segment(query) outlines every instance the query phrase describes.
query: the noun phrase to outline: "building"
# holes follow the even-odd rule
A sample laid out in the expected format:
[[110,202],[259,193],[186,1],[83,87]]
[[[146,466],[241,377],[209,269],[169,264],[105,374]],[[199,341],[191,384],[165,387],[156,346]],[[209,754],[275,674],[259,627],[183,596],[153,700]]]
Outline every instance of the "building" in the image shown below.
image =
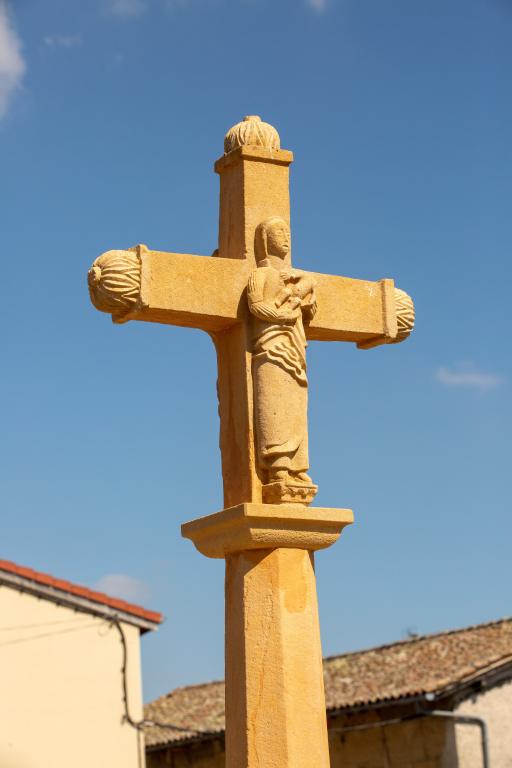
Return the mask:
[[140,635],[156,628],[163,619],[159,614],[91,590],[6,561],[0,561],[0,723],[0,767],[5,768],[110,768],[141,768],[145,765],[143,739],[140,727],[135,727],[143,716],[140,659]]
[[[324,659],[324,670],[331,762],[332,768],[491,768],[512,768],[512,618],[434,635],[413,638],[397,643]],[[146,731],[147,767],[155,768],[224,768],[224,687],[221,681],[178,689],[146,706],[146,719],[176,727],[148,727]]]

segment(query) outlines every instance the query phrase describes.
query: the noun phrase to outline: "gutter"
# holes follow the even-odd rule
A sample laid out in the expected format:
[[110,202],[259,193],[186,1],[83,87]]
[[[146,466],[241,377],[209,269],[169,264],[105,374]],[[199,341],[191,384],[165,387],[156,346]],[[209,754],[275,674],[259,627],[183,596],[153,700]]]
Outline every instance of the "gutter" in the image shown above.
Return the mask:
[[0,570],[0,585],[14,588],[20,592],[30,594],[38,598],[43,599],[74,610],[84,612],[109,621],[116,619],[137,627],[142,633],[159,628],[158,623],[131,613],[125,610],[100,603],[86,597],[79,596],[49,585],[45,585],[16,574]]

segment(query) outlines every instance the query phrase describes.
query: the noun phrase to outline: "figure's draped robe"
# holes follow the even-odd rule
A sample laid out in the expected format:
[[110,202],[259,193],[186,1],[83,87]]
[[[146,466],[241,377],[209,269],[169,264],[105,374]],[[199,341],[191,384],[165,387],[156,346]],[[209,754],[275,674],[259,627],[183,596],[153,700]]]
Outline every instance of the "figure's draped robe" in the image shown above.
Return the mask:
[[255,427],[258,462],[261,469],[287,470],[293,472],[304,472],[309,468],[308,449],[307,409],[308,385],[306,371],[306,342],[301,309],[297,309],[297,317],[293,324],[284,324],[278,317],[280,310],[276,308],[276,297],[284,285],[279,271],[270,266],[261,266],[252,272],[248,285],[248,300],[250,311],[255,317],[254,322],[253,371]]

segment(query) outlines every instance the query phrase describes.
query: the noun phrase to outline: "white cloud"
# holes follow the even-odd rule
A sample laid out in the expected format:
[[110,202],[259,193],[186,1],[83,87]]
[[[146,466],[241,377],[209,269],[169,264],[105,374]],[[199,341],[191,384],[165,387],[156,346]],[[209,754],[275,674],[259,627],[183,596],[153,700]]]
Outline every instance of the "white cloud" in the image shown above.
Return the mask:
[[71,35],[57,35],[49,35],[44,38],[44,43],[49,47],[71,48],[76,47],[82,44],[82,40],[81,36],[77,34]]
[[145,0],[108,0],[107,5],[107,10],[112,14],[120,17],[129,18],[139,17],[146,11],[147,7]]
[[131,602],[140,603],[147,599],[150,591],[148,585],[142,581],[125,574],[106,574],[98,580],[94,588],[99,591],[104,592],[110,596],[118,597]]
[[319,13],[324,12],[327,8],[327,0],[306,0],[307,4],[314,10]]
[[0,120],[6,115],[14,93],[20,86],[26,69],[26,65],[21,52],[21,42],[11,22],[7,0],[0,0]]
[[502,383],[502,377],[496,374],[482,372],[471,366],[464,366],[456,370],[452,370],[442,367],[437,370],[435,376],[436,380],[445,385],[451,387],[468,388],[481,391],[489,391],[498,388]]

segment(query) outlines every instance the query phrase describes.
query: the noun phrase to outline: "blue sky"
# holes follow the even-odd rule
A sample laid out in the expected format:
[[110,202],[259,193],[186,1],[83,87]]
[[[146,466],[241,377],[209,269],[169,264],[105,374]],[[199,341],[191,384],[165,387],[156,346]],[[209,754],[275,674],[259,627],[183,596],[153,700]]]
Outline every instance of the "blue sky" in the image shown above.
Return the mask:
[[96,585],[166,613],[166,624],[143,642],[145,698],[150,699],[179,685],[223,677],[223,564],[203,558],[178,534],[181,522],[222,508],[214,355],[210,338],[198,331],[135,323],[117,327],[89,305],[86,270],[100,252],[143,242],[156,249],[209,255],[216,246],[219,184],[211,165],[222,152],[223,133],[246,114],[259,114],[278,128],[283,147],[295,151],[291,188],[294,263],[299,267],[369,279],[392,277],[416,299],[417,329],[407,343],[363,352],[348,344],[314,343],[309,347],[311,472],[320,487],[317,505],[354,508],[356,523],[333,548],[317,556],[317,568],[324,652],[330,654],[400,639],[410,630],[428,633],[511,614],[511,363],[509,330],[512,239],[512,99],[512,2],[508,0],[217,0],[13,0],[0,0],[0,159],[3,262],[2,279],[1,475],[2,557],[91,586]]

